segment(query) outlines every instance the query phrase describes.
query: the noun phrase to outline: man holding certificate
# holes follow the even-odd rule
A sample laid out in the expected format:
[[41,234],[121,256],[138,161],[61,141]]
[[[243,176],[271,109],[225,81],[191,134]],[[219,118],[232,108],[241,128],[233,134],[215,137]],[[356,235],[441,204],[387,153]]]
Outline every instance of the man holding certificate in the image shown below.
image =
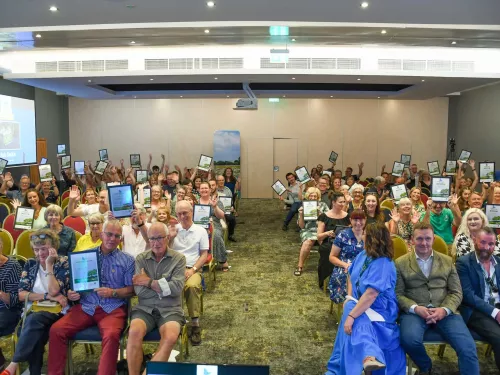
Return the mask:
[[72,290],[68,291],[68,298],[71,302],[80,300],[80,303],[71,308],[67,315],[54,324],[51,329],[49,342],[48,373],[52,375],[64,375],[66,362],[68,339],[74,337],[76,333],[95,325],[99,327],[102,339],[102,350],[97,375],[104,375],[115,374],[118,354],[120,337],[126,323],[127,315],[127,299],[134,294],[132,279],[135,268],[134,258],[118,249],[122,236],[122,229],[118,220],[109,220],[104,224],[101,236],[102,242],[101,246],[97,248],[99,258],[101,287],[97,288],[90,292],[79,293]]

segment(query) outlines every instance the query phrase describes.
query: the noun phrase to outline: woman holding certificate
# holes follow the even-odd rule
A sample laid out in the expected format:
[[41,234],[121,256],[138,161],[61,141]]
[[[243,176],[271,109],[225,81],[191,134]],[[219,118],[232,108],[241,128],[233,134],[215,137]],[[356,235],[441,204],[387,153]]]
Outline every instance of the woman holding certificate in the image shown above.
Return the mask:
[[[33,229],[39,229],[44,228],[47,224],[45,217],[45,212],[48,205],[45,200],[43,196],[35,189],[29,189],[25,195],[23,201],[21,205],[23,207],[28,207],[33,208],[35,212],[33,224]],[[17,202],[13,202],[14,209]]]
[[53,177],[51,182],[47,181],[46,182],[40,183],[37,185],[36,190],[40,192],[43,196],[46,202],[50,204],[56,204],[59,196],[59,191],[57,186],[55,177]]
[[55,232],[58,236],[59,240],[59,244],[56,249],[59,256],[67,256],[67,254],[75,249],[76,245],[76,238],[74,230],[62,224],[62,219],[63,213],[61,207],[55,205],[51,205],[46,208],[45,214],[45,218],[48,224],[46,228],[50,229]]
[[41,375],[43,361],[44,347],[48,340],[50,328],[69,308],[66,296],[70,287],[69,266],[66,257],[58,257],[56,250],[59,246],[59,238],[52,230],[42,229],[30,234],[30,243],[35,255],[35,259],[29,259],[26,263],[19,284],[19,301],[28,301],[28,310],[18,341],[12,361],[9,365],[0,375],[14,375],[21,362],[29,362],[29,370],[31,375]]
[[393,209],[390,215],[391,219],[386,225],[389,230],[391,234],[395,234],[401,237],[408,243],[410,244],[413,233],[413,226],[420,221],[420,215],[417,211],[413,209],[412,202],[409,198],[402,198],[399,202],[398,206]]

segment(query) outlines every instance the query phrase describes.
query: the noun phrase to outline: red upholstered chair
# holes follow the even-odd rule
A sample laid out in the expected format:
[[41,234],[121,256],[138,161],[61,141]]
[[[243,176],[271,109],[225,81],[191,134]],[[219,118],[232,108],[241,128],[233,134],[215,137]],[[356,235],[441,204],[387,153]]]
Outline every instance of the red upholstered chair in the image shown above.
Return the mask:
[[428,196],[426,194],[422,193],[421,194],[421,200],[423,203],[426,209],[427,209],[427,204]]
[[364,180],[365,181],[358,181],[358,184],[360,184],[365,187],[368,185],[368,182]]
[[81,217],[77,217],[69,216],[64,218],[63,223],[65,225],[84,235],[86,231],[86,225],[85,220]]
[[23,230],[14,229],[15,213],[8,215],[5,219],[3,223],[3,228],[11,234],[14,242],[15,244],[17,241],[17,239],[23,231]]

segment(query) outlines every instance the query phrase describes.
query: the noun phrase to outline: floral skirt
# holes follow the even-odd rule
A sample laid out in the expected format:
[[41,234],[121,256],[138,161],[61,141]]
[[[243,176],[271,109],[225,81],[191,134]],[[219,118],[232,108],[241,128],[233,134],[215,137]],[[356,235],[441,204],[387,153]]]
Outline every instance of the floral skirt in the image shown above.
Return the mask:
[[338,304],[343,303],[347,294],[347,274],[344,268],[339,267],[335,266],[332,272],[329,283],[328,288],[330,292],[330,298],[334,303]]

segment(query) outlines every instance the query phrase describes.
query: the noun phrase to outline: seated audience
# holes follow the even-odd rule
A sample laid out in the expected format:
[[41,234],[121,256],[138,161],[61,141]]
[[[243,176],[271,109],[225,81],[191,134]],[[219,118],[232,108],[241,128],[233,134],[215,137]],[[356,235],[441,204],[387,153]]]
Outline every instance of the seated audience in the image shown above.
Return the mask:
[[349,215],[356,209],[362,209],[362,206],[364,197],[363,195],[364,189],[362,185],[356,185],[351,188],[350,193],[352,197],[352,199],[349,203],[348,207],[348,211],[347,211]]
[[[122,248],[123,252],[135,258],[149,248],[146,240],[148,227],[149,229],[150,224],[145,222],[146,218],[146,210],[141,207],[133,210],[130,220],[130,224],[122,225]],[[114,219],[113,215],[110,212],[109,218]]]
[[158,175],[164,169],[165,165],[165,155],[163,154],[161,154],[162,162],[161,167],[159,167],[156,165],[154,165],[151,169],[152,159],[152,155],[150,152],[149,157],[149,161],[146,169],[150,175],[154,175],[154,174]]
[[[300,238],[302,243],[299,255],[298,265],[294,272],[294,276],[300,276],[303,271],[304,264],[310,253],[312,247],[317,240],[317,226],[318,228],[317,220],[310,220],[306,221],[304,220],[303,207],[299,208],[299,215],[298,224],[301,229],[300,234]],[[305,200],[318,201],[318,209],[317,216],[321,215],[329,210],[328,206],[322,201],[320,201],[321,197],[320,190],[314,187],[307,188],[305,195]]]
[[[234,213],[234,199],[231,209],[231,213],[225,213],[225,220],[227,224],[228,228],[228,239],[233,242],[236,242],[234,235],[236,225],[236,221]],[[216,191],[219,196],[225,196],[229,197],[234,198],[232,193],[230,189],[223,184],[225,180],[223,175],[218,175],[216,180],[217,184],[217,188]]]
[[299,199],[299,190],[301,187],[294,173],[287,173],[286,176],[289,185],[287,189],[287,198],[288,199],[284,200],[282,195],[278,198],[283,201],[287,204],[291,205],[282,227],[283,230],[286,231],[288,230],[288,226],[290,222],[297,213],[299,209],[302,205],[302,203]]
[[75,252],[82,251],[94,248],[100,246],[102,242],[101,237],[102,230],[104,221],[104,216],[98,212],[89,215],[89,219],[88,224],[90,228],[90,232],[80,237],[76,245]]
[[426,170],[421,170],[419,176],[419,187],[425,189],[429,192],[431,191],[431,185],[432,181],[430,173]]
[[[456,183],[456,190],[458,190],[457,188],[468,187],[471,191],[475,191],[475,189],[479,181],[478,174],[475,167],[475,160],[469,160],[467,164],[457,160],[458,169],[457,167]],[[474,179],[465,176],[465,172],[468,164],[470,166],[474,177]]]
[[500,205],[500,183],[496,182],[492,182],[489,188],[488,197],[488,204],[493,204]]
[[135,268],[134,259],[129,255],[117,249],[122,236],[121,224],[116,220],[109,220],[104,223],[103,231],[101,237],[102,243],[99,249],[99,261],[101,265],[101,273],[102,287],[96,289],[92,292],[79,293],[69,290],[67,298],[71,301],[80,301],[80,303],[73,306],[65,316],[52,326],[50,331],[48,363],[48,373],[52,375],[64,375],[67,352],[68,339],[72,338],[77,333],[89,327],[97,325],[102,336],[102,348],[97,375],[108,375],[116,373],[120,337],[127,321],[127,299],[133,295],[134,291],[132,281]]
[[19,186],[15,185],[12,176],[10,172],[6,172],[3,178],[2,184],[0,187],[0,194],[6,195],[9,199],[21,201],[23,200],[25,195],[30,188],[34,188],[35,186],[31,184],[30,178],[26,175],[22,175],[20,179]]
[[175,208],[176,204],[178,201],[182,201],[184,199],[187,192],[185,188],[184,187],[179,185],[176,189],[174,198],[172,200],[171,198],[170,209],[171,207],[170,212],[173,215],[175,215]]
[[469,205],[469,198],[472,192],[469,187],[461,187],[458,194],[459,195],[458,206],[459,204],[459,209],[462,214],[470,208]]
[[386,223],[386,227],[388,228],[391,234],[395,234],[403,238],[406,242],[410,242],[413,233],[413,229],[414,225],[420,221],[420,217],[419,213],[415,210],[413,210],[412,203],[409,198],[402,198],[397,206],[392,210],[390,215],[391,219],[390,221]]
[[377,194],[372,192],[373,193],[367,193],[362,204],[362,207],[365,212],[367,219],[367,224],[371,224],[376,222],[380,222],[385,223],[385,217],[380,208],[379,199]]
[[319,250],[318,277],[319,287],[322,288],[325,278],[331,275],[334,266],[329,262],[329,257],[335,235],[336,226],[349,226],[350,224],[347,212],[344,211],[345,203],[345,199],[343,194],[338,192],[331,193],[332,205],[330,210],[318,216],[318,226],[317,239],[320,244]]
[[160,344],[151,361],[167,362],[179,336],[181,328],[185,323],[184,313],[182,307],[182,299],[185,280],[186,266],[185,256],[168,248],[169,239],[167,226],[162,223],[153,223],[147,232],[147,236],[151,245],[151,249],[137,256],[135,267],[135,274],[132,279],[135,291],[139,299],[139,303],[133,307],[127,346],[127,359],[129,374],[134,375],[139,375],[143,359],[142,341],[145,335],[157,328],[161,338]]
[[500,301],[498,292],[500,284],[500,257],[493,255],[497,247],[497,240],[495,232],[490,227],[482,227],[474,238],[474,250],[464,255],[457,261],[456,266],[463,293],[463,299],[460,311],[464,320],[470,329],[478,334],[492,346],[495,357],[496,366],[500,371]]
[[53,177],[51,182],[47,181],[39,183],[36,187],[35,189],[41,193],[45,200],[48,204],[58,204],[59,190],[57,186],[55,177]]
[[152,223],[154,217],[156,222],[160,222],[169,225],[169,223],[172,217],[169,212],[170,210],[165,207],[161,207],[156,210],[152,210],[149,216],[148,217],[147,223]]
[[45,219],[47,223],[46,229],[47,228],[53,231],[58,235],[59,239],[59,247],[56,249],[59,256],[66,256],[75,249],[76,245],[76,238],[75,231],[71,228],[66,226],[62,223],[62,219],[63,213],[61,207],[53,204],[49,205],[45,211]]
[[46,227],[47,223],[45,216],[46,209],[48,205],[45,200],[42,194],[35,189],[29,188],[24,196],[22,203],[14,199],[12,203],[15,210],[19,206],[33,208],[35,212],[34,220],[33,225],[33,229],[40,229]]
[[335,177],[334,176],[332,185],[332,190],[335,192],[341,192],[341,186],[343,185],[343,181],[341,177]]
[[193,223],[193,208],[188,202],[182,201],[177,203],[176,207],[176,211],[179,222],[174,229],[170,231],[170,240],[171,248],[177,252],[185,256],[186,261],[185,278],[185,297],[191,324],[189,326],[188,335],[192,344],[198,346],[201,342],[201,328],[199,322],[199,318],[201,314],[202,278],[202,269],[208,258],[209,242],[207,231],[204,228]]
[[166,200],[162,198],[163,192],[160,185],[154,184],[156,185],[151,185],[151,210],[156,210],[160,207],[166,206],[170,211],[171,205],[170,203],[171,197],[170,193],[166,192],[165,193]]
[[415,250],[398,258],[396,262],[397,276],[396,293],[401,313],[400,320],[401,338],[401,345],[417,366],[421,374],[431,374],[432,362],[427,353],[422,339],[426,331],[430,329],[438,331],[441,335],[457,352],[460,374],[479,374],[479,366],[475,343],[461,316],[457,314],[457,310],[462,300],[462,291],[458,275],[450,257],[433,250],[432,246],[434,239],[433,227],[427,221],[415,225],[413,239]]
[[347,180],[350,176],[351,177],[356,181],[358,181],[363,173],[364,162],[363,164],[363,162],[359,164],[358,165],[358,173],[359,174],[355,175],[352,174],[353,170],[351,167],[347,167],[345,171],[345,175],[343,178],[347,184]]
[[[57,235],[48,229],[40,229],[30,235],[30,243],[36,259],[29,259],[26,263],[19,282],[19,301],[28,300],[28,306],[30,310],[34,302],[50,300],[57,302],[56,312],[45,311],[40,308],[35,311],[30,311],[26,317],[16,345],[16,349],[11,363],[0,375],[14,375],[22,362],[28,362],[30,375],[40,375],[42,370],[44,349],[48,339],[49,330],[54,323],[58,321],[68,308],[67,293],[70,287],[69,265],[66,257],[59,257],[55,249],[59,247],[59,240]],[[64,371],[64,362],[61,367]],[[51,347],[51,351],[55,349]]]
[[367,193],[375,193],[381,203],[384,200],[389,196],[390,192],[386,185],[386,180],[383,176],[378,176],[374,178],[373,186],[368,189]]
[[329,194],[331,190],[329,190],[329,180],[323,176],[319,178],[318,182],[318,186],[317,186],[320,192],[321,196],[320,198],[321,202],[325,203],[328,208],[332,207],[331,206],[331,200]]
[[419,215],[421,215],[425,213],[426,209],[426,207],[421,198],[421,189],[417,187],[413,187],[410,191],[410,197],[413,208],[413,209],[417,211]]
[[[337,334],[332,355],[327,365],[326,375],[351,374],[371,374],[372,371],[381,370],[380,374],[395,375],[406,374],[406,356],[399,343],[400,335],[397,323],[398,309],[395,291],[396,279],[396,270],[392,260],[394,253],[390,236],[383,223],[367,224],[366,231],[366,249],[357,256],[348,270],[348,283],[347,290],[348,296],[345,303],[342,319]],[[368,313],[378,314],[383,320],[373,321]]]
[[329,257],[329,262],[334,265],[328,286],[330,294],[330,299],[337,304],[343,303],[347,294],[347,272],[354,260],[364,249],[363,235],[366,223],[366,215],[362,209],[355,209],[350,216],[351,227],[340,232],[334,240]]
[[[89,216],[93,213],[99,212],[101,214],[106,214],[109,210],[108,194],[107,190],[101,190],[98,195],[98,204],[95,203],[95,193],[92,189],[88,189],[85,194],[87,200],[87,204],[81,204],[78,208],[76,204],[80,199],[80,192],[77,186],[72,186],[70,192],[68,204],[68,216],[77,216],[84,217],[88,221]],[[93,197],[92,192],[94,192],[94,196]]]
[[461,221],[461,215],[458,209],[458,197],[455,195],[450,196],[448,206],[451,208],[446,208],[446,202],[435,202],[430,199],[427,202],[427,209],[425,214],[421,216],[421,220],[426,223],[430,223],[435,234],[440,236],[448,245],[450,250],[453,240],[452,225],[459,226]]
[[415,163],[411,164],[409,171],[410,173],[408,183],[407,181],[406,185],[408,189],[412,189],[416,186],[418,182],[416,180],[418,177],[418,168],[417,164],[413,164]]
[[482,194],[478,192],[474,191],[469,195],[469,209],[472,208],[482,209],[483,208],[484,198]]
[[[18,291],[20,275],[22,270],[20,264],[15,260],[3,255],[3,242],[0,237],[0,337],[6,336],[13,333],[21,316],[22,306],[18,298]],[[4,368],[6,361],[1,348],[0,349],[0,371]]]

